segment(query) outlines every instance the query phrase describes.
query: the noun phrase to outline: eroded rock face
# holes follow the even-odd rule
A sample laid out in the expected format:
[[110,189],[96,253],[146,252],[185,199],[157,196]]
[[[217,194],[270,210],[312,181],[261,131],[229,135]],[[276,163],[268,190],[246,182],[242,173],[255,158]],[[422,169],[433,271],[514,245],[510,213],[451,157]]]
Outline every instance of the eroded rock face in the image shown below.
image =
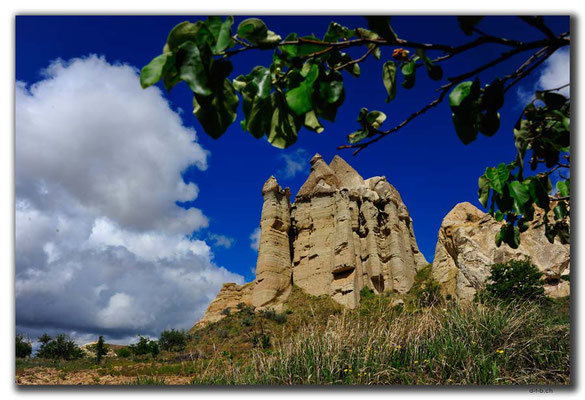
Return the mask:
[[441,284],[443,295],[448,295],[467,301],[473,299],[477,290],[483,286],[490,273],[490,264],[506,262],[511,259],[522,259],[528,255],[534,264],[542,271],[548,281],[544,288],[548,296],[560,297],[569,295],[569,282],[563,280],[561,276],[569,274],[570,264],[570,246],[561,244],[557,238],[552,245],[544,236],[544,227],[532,227],[520,235],[521,243],[518,249],[513,249],[504,243],[498,248],[495,243],[495,236],[502,225],[488,214],[484,213],[471,204],[466,202],[456,205],[443,220],[439,233],[432,270],[434,278]]
[[290,191],[280,187],[274,177],[268,178],[261,192],[264,200],[260,225],[261,231],[256,280],[245,285],[226,284],[209,307],[204,317],[198,324],[216,321],[223,317],[221,311],[228,307],[234,308],[240,302],[259,307],[277,307],[289,296],[293,283],[313,295],[328,295],[341,304],[351,308],[360,303],[359,291],[366,286],[378,293],[388,291],[407,292],[413,284],[416,271],[428,265],[416,242],[409,213],[396,189],[386,181],[386,177],[375,177],[365,180],[345,161],[336,155],[329,165],[318,153],[311,159],[311,173],[300,189],[292,206],[289,201]]
[[204,326],[210,323],[217,322],[226,316],[221,312],[229,307],[232,311],[237,311],[237,305],[242,302],[251,305],[252,301],[252,291],[256,282],[251,282],[244,285],[239,285],[235,283],[225,283],[214,300],[209,305],[204,315],[195,325],[192,329],[196,329]]
[[412,285],[417,270],[428,264],[418,249],[412,228],[412,221],[396,189],[389,184],[384,177],[376,177],[365,180],[341,158],[336,156],[328,166],[317,154],[312,160],[311,174],[299,192],[292,207],[293,279],[294,283],[312,295],[329,295],[340,304],[353,308],[359,303],[359,291],[366,286],[378,293],[386,291],[407,292]]
[[291,276],[292,276],[289,232],[291,225],[289,193],[288,188],[284,190],[280,187],[274,177],[270,177],[264,185],[262,192],[264,201],[263,205],[260,225],[261,231],[256,271],[256,278],[252,296],[252,304],[256,307],[263,307],[275,303],[281,302],[287,298],[292,288]]

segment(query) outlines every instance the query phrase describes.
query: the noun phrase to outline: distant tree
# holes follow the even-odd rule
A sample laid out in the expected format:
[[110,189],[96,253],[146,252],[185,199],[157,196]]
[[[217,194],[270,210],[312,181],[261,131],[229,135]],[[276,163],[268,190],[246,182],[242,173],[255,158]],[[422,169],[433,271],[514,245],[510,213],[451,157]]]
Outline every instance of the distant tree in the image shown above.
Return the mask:
[[178,330],[172,329],[163,331],[160,335],[158,343],[161,350],[166,351],[179,351],[183,350],[186,346],[188,338],[187,333],[183,330]]
[[[348,145],[341,145],[338,149],[353,149],[355,154],[400,130],[448,98],[455,133],[465,145],[475,141],[478,135],[493,136],[498,132],[505,94],[558,50],[570,45],[570,32],[554,34],[541,16],[519,16],[517,21],[537,30],[541,36],[530,41],[522,41],[484,32],[479,26],[484,16],[456,17],[463,35],[476,37],[462,44],[424,43],[401,38],[393,29],[387,16],[366,16],[367,27],[348,28],[332,21],[323,38],[290,33],[283,39],[258,18],[244,19],[233,34],[234,17],[210,16],[206,21],[182,22],[170,30],[163,52],[142,69],[140,79],[144,89],[161,80],[168,91],[183,80],[193,92],[193,112],[206,133],[217,140],[236,119],[241,96],[244,118],[239,124],[256,138],[266,137],[273,146],[285,148],[295,143],[301,127],[321,133],[324,129],[319,119],[333,121],[346,96],[342,72],[356,77],[360,77],[360,64],[370,56],[380,59],[384,48],[392,52],[381,67],[380,80],[387,96],[386,103],[396,100],[399,76],[402,89],[409,90],[415,87],[417,71],[425,70],[431,81],[440,81],[435,98],[391,128],[381,128],[387,117],[384,112],[362,108],[356,117],[360,128],[347,136]],[[552,242],[557,236],[563,244],[569,241],[569,226],[566,220],[569,212],[570,176],[560,174],[554,195],[550,177],[555,171],[570,169],[570,99],[556,92],[562,87],[537,92],[518,118],[513,132],[517,151],[517,159],[485,170],[478,183],[478,199],[497,220],[506,222],[495,239],[498,246],[503,242],[514,248],[518,247],[521,233],[536,216],[544,226],[547,239]],[[459,59],[461,54],[490,46],[500,46],[506,50],[478,66],[465,61],[464,72],[445,75],[441,66],[444,61]],[[233,66],[231,60],[239,54],[257,50],[271,51],[273,55],[270,66],[255,66],[249,74],[229,79]],[[481,84],[479,74],[526,53],[525,62],[510,67],[508,74],[497,77],[488,84]],[[363,47],[364,53],[355,59],[343,50]],[[526,163],[534,173],[543,164],[534,176],[526,176]],[[544,209],[545,213],[535,213],[534,205]],[[554,219],[546,212],[554,207]]]
[[131,352],[135,355],[142,355],[151,354],[155,358],[159,354],[160,350],[157,342],[148,338],[138,335],[139,340],[136,344],[132,344],[128,347]]
[[30,341],[23,335],[16,334],[16,357],[19,358],[23,358],[28,357],[31,355],[32,351],[32,345]]
[[107,345],[104,342],[103,336],[99,336],[99,338],[95,346],[96,361],[98,364],[100,363],[102,358],[107,354],[109,349]]
[[42,358],[71,360],[81,358],[84,356],[83,350],[70,338],[65,334],[59,334],[53,339],[45,333],[40,337],[38,339],[41,345],[37,353],[37,357]]

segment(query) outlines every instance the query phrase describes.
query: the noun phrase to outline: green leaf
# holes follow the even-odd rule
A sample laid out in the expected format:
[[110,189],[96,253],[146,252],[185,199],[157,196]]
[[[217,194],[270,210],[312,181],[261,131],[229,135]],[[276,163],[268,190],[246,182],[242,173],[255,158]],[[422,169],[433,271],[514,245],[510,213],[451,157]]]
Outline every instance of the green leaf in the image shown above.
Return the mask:
[[377,130],[386,119],[387,117],[383,112],[379,111],[372,111],[367,114],[366,119],[367,124],[372,127],[372,128]]
[[311,110],[313,106],[312,103],[312,97],[314,89],[314,83],[318,77],[319,69],[316,64],[305,64],[310,66],[305,78],[298,87],[288,90],[285,95],[287,104],[294,113],[300,116]]
[[404,62],[401,67],[401,71],[404,76],[407,77],[415,74],[416,70],[416,64],[414,60],[412,61]]
[[550,201],[549,196],[550,188],[549,190],[550,181],[549,177],[545,176],[540,178],[536,177],[527,178],[524,182],[528,182],[531,196],[539,207],[548,210]]
[[319,121],[315,112],[315,111],[312,110],[308,112],[305,115],[304,125],[308,128],[318,133],[321,133],[324,129],[320,122]]
[[204,21],[198,21],[194,24],[187,21],[184,21],[173,28],[169,34],[165,48],[168,49],[163,52],[176,52],[182,44],[190,41],[199,45],[206,43],[211,43],[213,35]]
[[383,71],[382,75],[383,83],[386,89],[388,96],[385,102],[389,102],[395,99],[396,95],[396,73],[397,67],[395,61],[387,61],[383,66]]
[[381,37],[385,39],[390,43],[396,43],[398,37],[391,27],[390,22],[391,17],[387,16],[367,16],[368,25],[369,29],[375,32]]
[[556,220],[561,220],[565,218],[567,214],[566,202],[562,201],[553,209],[554,215]]
[[450,106],[454,111],[458,109],[471,94],[472,90],[473,82],[471,81],[464,81],[459,84],[453,89],[449,95],[449,102]]
[[189,86],[194,93],[204,96],[208,96],[212,94],[212,92],[208,84],[207,66],[210,60],[205,60],[196,44],[190,41],[182,44],[179,48],[176,56],[179,74],[180,79],[184,80]]
[[568,181],[565,181],[561,180],[556,183],[556,187],[559,193],[562,197],[565,197],[570,196],[570,186]]
[[506,164],[502,163],[495,167],[490,167],[486,168],[485,175],[489,182],[492,189],[501,194],[503,193],[503,189],[509,176],[509,170]]
[[224,79],[223,84],[218,90],[214,91],[213,96],[202,96],[195,93],[193,102],[194,106],[193,112],[202,126],[205,132],[210,136],[215,139],[219,138],[235,120],[239,101],[232,83],[229,79]]
[[331,22],[325,35],[324,34],[323,42],[336,42],[341,39],[348,39],[355,36],[355,30],[351,30],[335,22]]
[[349,135],[348,135],[347,139],[348,143],[353,144],[357,143],[369,136],[366,130],[361,129]]
[[527,204],[531,198],[529,188],[521,182],[517,181],[507,182],[508,186],[510,195],[514,200],[514,210],[516,214],[522,214],[524,211],[524,207],[531,204]]
[[452,113],[452,121],[454,125],[457,134],[460,140],[466,145],[474,141],[477,137],[478,131],[473,120],[471,120],[460,114]]
[[478,184],[479,188],[478,193],[478,197],[481,204],[485,207],[487,207],[488,200],[490,191],[490,187],[488,179],[484,176],[483,175],[479,177]]
[[144,89],[157,83],[162,77],[166,70],[168,70],[168,64],[173,62],[174,60],[172,53],[164,53],[151,60],[150,63],[143,67],[140,74],[140,82],[143,89]]
[[443,76],[443,72],[442,68],[438,65],[432,65],[431,67],[427,67],[427,71],[430,78],[431,79],[436,81],[441,80]]
[[268,141],[275,147],[283,149],[288,147],[296,142],[298,130],[294,115],[289,112],[285,102],[280,93],[276,92],[273,95],[275,99],[274,103],[275,105],[270,124],[270,130],[268,136]]
[[324,72],[326,71],[320,71],[318,84],[319,90],[318,94],[320,98],[329,103],[334,103],[338,102],[342,95],[344,88],[343,83],[343,79],[340,73],[336,71]]
[[463,34],[470,36],[473,32],[473,28],[485,17],[481,16],[458,16],[457,18],[459,25],[460,29],[465,33]]
[[222,23],[216,36],[217,40],[213,48],[215,55],[222,52],[233,44],[231,27],[232,27],[234,20],[232,16],[230,16]]
[[502,81],[497,77],[490,85],[486,85],[482,98],[482,105],[487,111],[495,112],[501,108],[504,104],[504,85]]
[[554,110],[560,110],[565,103],[567,102],[567,98],[564,96],[560,94],[552,92],[545,92],[543,95],[543,101],[545,102],[546,106]]
[[499,130],[500,124],[500,114],[496,112],[488,112],[484,114],[479,114],[480,118],[479,131],[483,134],[489,137],[493,136]]
[[258,44],[259,41],[267,37],[268,33],[268,29],[265,23],[261,20],[257,18],[248,18],[240,23],[237,29],[237,35],[241,38],[248,40],[251,44]]
[[[321,44],[319,43],[304,43],[300,42],[299,44],[294,44],[282,45],[278,47],[286,58],[300,58],[308,56],[323,50],[328,47],[326,43]],[[319,42],[321,41],[313,35],[297,38],[296,33],[290,33],[285,39],[286,42],[292,41],[296,41],[302,39]]]

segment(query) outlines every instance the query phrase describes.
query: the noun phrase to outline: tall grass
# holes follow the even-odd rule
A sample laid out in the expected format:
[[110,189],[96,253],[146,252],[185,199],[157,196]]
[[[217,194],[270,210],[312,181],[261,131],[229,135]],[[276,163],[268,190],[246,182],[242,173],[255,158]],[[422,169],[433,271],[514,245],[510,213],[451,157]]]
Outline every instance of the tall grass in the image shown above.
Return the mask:
[[391,384],[402,385],[425,384],[569,384],[569,329],[567,324],[547,323],[547,314],[537,305],[515,303],[511,304],[475,304],[427,308],[409,312],[378,303],[369,308],[367,313],[345,311],[330,317],[325,326],[317,320],[306,324],[293,336],[280,340],[271,351],[255,350],[249,359],[236,362],[220,358],[211,359],[196,373],[193,384]]

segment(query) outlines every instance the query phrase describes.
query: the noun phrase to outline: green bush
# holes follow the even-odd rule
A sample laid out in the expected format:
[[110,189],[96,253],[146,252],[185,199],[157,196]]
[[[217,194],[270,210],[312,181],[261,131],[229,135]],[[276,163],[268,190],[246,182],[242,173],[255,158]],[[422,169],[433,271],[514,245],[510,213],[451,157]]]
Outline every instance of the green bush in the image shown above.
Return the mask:
[[375,296],[375,294],[373,290],[366,286],[364,286],[360,291],[360,299],[366,300],[367,299],[374,298]]
[[84,352],[76,345],[74,341],[65,334],[58,334],[54,339],[45,333],[38,339],[41,344],[36,356],[40,358],[70,360],[82,358],[84,356]]
[[17,334],[16,337],[16,357],[21,358],[29,357],[31,355],[32,351],[32,345],[28,339],[27,339],[22,335]]
[[165,351],[181,351],[186,347],[188,339],[188,334],[183,330],[178,330],[172,329],[163,331],[160,335],[158,343],[161,349]]
[[132,353],[128,347],[122,347],[115,351],[116,355],[121,358],[126,358],[131,356],[132,354]]
[[278,313],[273,309],[267,309],[262,312],[262,315],[266,318],[274,321],[280,324],[286,323],[287,319],[287,314],[286,312]]
[[133,354],[137,356],[151,354],[154,358],[158,355],[160,351],[159,346],[157,342],[144,337],[139,334],[139,339],[138,343],[127,346]]
[[490,274],[488,281],[482,294],[498,299],[507,301],[514,300],[525,300],[540,301],[546,298],[543,286],[544,282],[541,273],[535,265],[533,265],[529,258],[522,260],[511,260],[505,263],[495,264],[491,266]]
[[440,285],[432,276],[432,263],[417,272],[411,292],[415,297],[416,305],[419,307],[428,307],[443,303],[444,299],[440,292]]
[[223,315],[228,316],[231,314],[231,308],[229,307],[227,307],[221,311],[222,316]]

